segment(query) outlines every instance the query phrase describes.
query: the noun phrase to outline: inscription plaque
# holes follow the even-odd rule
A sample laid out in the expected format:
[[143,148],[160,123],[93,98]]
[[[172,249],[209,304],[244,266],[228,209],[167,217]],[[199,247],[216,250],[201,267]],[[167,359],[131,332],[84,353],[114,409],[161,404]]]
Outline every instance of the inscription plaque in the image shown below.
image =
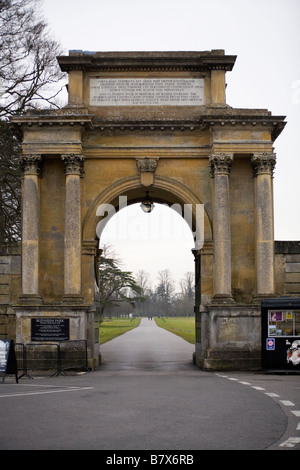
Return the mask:
[[31,341],[64,341],[69,340],[69,319],[59,318],[31,318]]
[[124,79],[90,79],[90,105],[95,106],[200,106],[205,104],[204,95],[204,79],[197,78],[191,79],[181,79],[177,78],[173,79],[165,78],[167,79],[139,79],[128,78]]

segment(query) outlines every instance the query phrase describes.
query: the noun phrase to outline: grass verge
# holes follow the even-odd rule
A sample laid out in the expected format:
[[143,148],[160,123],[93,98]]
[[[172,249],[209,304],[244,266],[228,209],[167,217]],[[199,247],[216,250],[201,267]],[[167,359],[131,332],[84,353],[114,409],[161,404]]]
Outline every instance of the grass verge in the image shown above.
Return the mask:
[[111,320],[107,320],[103,321],[100,325],[99,332],[99,339],[101,345],[128,331],[139,326],[141,318],[128,318],[122,319],[112,318]]
[[195,344],[195,317],[155,317],[156,324],[161,327],[181,337],[185,340],[192,344]]

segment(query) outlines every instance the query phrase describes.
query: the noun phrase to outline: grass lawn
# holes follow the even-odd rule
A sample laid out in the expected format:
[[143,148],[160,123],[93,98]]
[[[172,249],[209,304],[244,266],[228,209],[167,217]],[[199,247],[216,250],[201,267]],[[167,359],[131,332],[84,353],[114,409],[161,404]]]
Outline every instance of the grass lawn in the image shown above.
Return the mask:
[[100,324],[99,333],[99,339],[101,345],[108,341],[136,327],[140,325],[140,318],[123,318],[121,319],[117,318],[113,318],[110,320],[107,319]]
[[195,317],[155,317],[156,324],[161,327],[181,337],[190,343],[195,344]]

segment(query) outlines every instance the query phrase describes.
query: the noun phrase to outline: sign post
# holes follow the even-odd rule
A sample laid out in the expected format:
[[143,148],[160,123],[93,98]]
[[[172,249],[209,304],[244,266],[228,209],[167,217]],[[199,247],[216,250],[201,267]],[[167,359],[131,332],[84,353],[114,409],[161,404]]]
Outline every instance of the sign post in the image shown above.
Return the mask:
[[0,383],[4,383],[5,378],[7,374],[11,374],[15,375],[16,383],[18,383],[17,370],[17,364],[13,340],[0,340],[0,371],[3,375],[2,382]]

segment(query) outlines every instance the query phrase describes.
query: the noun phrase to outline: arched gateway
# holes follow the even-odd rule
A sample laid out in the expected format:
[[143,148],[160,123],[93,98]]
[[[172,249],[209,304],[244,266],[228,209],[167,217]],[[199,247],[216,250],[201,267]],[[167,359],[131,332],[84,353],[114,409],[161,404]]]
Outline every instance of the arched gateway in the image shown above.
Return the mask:
[[225,55],[221,49],[208,52],[165,52],[111,53],[71,51],[69,55],[58,58],[61,69],[69,74],[69,104],[59,111],[43,112],[13,118],[13,124],[21,128],[23,135],[23,171],[22,294],[16,307],[16,341],[23,343],[31,342],[32,320],[39,318],[68,319],[70,340],[87,339],[89,364],[93,368],[98,362],[98,338],[94,331],[94,262],[98,247],[97,227],[103,218],[102,204],[110,204],[118,210],[120,196],[127,197],[127,204],[143,200],[147,189],[155,201],[192,207],[193,230],[197,229],[197,207],[204,207],[203,237],[196,234],[194,251],[195,257],[196,291],[195,309],[197,330],[196,363],[205,369],[249,368],[260,364],[260,298],[275,295],[272,176],[275,163],[273,143],[284,127],[284,117],[273,116],[266,110],[232,108],[225,102],[225,74],[232,70],[236,57]]

